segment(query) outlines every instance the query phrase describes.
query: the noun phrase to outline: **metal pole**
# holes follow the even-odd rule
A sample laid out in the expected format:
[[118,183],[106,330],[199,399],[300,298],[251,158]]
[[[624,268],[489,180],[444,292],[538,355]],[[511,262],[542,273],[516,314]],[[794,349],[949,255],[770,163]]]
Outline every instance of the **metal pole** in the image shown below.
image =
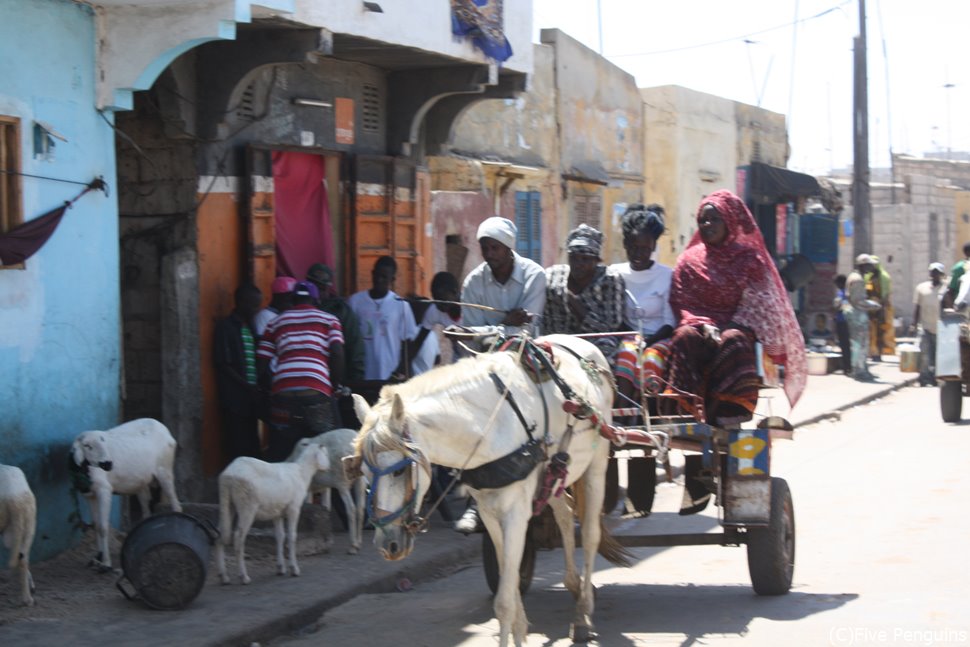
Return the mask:
[[870,173],[869,162],[867,70],[865,0],[859,0],[859,34],[854,41],[854,69],[855,73],[853,123],[854,165],[852,195],[854,218],[854,254],[872,253],[872,222],[870,200]]
[[598,30],[599,52],[600,56],[604,55],[603,54],[603,36],[602,21],[601,0],[597,0],[597,10]]

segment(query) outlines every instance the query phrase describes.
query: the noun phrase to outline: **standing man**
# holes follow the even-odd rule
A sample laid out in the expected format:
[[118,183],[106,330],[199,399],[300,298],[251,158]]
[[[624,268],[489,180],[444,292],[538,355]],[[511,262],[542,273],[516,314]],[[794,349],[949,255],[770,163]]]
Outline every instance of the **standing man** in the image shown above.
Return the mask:
[[257,381],[256,342],[250,322],[259,309],[262,301],[261,291],[254,285],[247,283],[239,286],[235,292],[235,307],[231,314],[217,323],[214,332],[214,359],[222,424],[222,435],[224,454],[229,461],[241,456],[260,457],[260,443],[258,433],[258,423],[259,403],[262,397]]
[[930,280],[917,285],[914,295],[914,301],[913,328],[921,327],[920,340],[919,380],[920,386],[931,386],[935,384],[935,371],[936,337],[942,298],[945,292],[943,281],[945,269],[943,263],[935,262],[928,266]]
[[[529,327],[533,333],[538,329],[538,321],[544,309],[546,293],[546,273],[538,263],[518,255],[514,250],[518,230],[511,220],[495,216],[487,219],[479,226],[477,237],[484,262],[470,272],[464,281],[461,297],[462,302],[496,308],[496,312],[467,307],[462,309],[463,325],[472,328],[501,327],[506,334],[515,334]],[[483,527],[475,505],[471,503],[453,529],[466,535],[475,532],[481,532]]]
[[869,313],[878,309],[882,306],[876,301],[867,298],[865,275],[874,270],[874,264],[870,255],[861,253],[855,260],[855,269],[847,276],[846,287],[847,304],[843,310],[849,329],[853,377],[859,381],[875,381],[875,377],[868,369],[867,363],[869,348]]
[[348,300],[348,304],[357,316],[364,345],[364,380],[387,380],[393,377],[400,379],[409,375],[409,364],[407,342],[415,337],[418,331],[410,304],[390,289],[396,277],[397,263],[390,255],[378,258],[372,271],[372,288],[355,293]]
[[258,347],[257,354],[261,370],[272,369],[272,386],[271,390],[272,422],[266,458],[270,461],[284,461],[298,441],[336,428],[334,407],[332,397],[338,376],[343,372],[343,336],[339,319],[316,308],[318,293],[313,283],[299,282],[294,287],[292,308],[282,313],[269,323]]

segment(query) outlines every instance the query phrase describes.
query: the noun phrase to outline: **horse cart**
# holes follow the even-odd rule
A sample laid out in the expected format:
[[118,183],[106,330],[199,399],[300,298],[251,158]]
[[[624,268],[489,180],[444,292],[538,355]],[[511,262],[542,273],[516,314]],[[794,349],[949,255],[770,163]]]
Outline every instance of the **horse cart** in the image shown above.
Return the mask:
[[[612,442],[617,449],[641,449],[653,460],[648,463],[655,475],[656,463],[666,464],[669,473],[669,451],[676,450],[684,452],[685,505],[693,504],[688,514],[702,510],[710,498],[714,499],[722,532],[712,533],[614,535],[623,547],[660,547],[698,545],[745,546],[750,577],[754,591],[759,595],[781,595],[791,590],[795,553],[795,522],[791,492],[785,479],[771,475],[770,466],[771,443],[773,438],[791,438],[792,427],[783,419],[774,416],[764,417],[753,429],[723,428],[686,416],[662,416],[654,413],[663,394],[644,393],[640,404],[612,409],[614,419],[636,421],[628,426],[616,427]],[[524,594],[529,588],[533,575],[537,550],[561,547],[561,536],[547,509],[531,520],[519,572],[519,590]],[[494,594],[500,580],[498,562],[491,537],[486,531],[483,535],[483,563],[487,584]],[[758,344],[758,371],[764,388],[779,387],[778,372]],[[655,478],[639,485],[651,490],[637,493],[641,500],[652,501]]]
[[940,384],[940,407],[942,418],[945,422],[956,422],[961,419],[963,398],[967,392],[967,385],[970,380],[970,337],[967,318],[964,314],[947,309],[941,314],[937,331],[936,364],[936,377]]

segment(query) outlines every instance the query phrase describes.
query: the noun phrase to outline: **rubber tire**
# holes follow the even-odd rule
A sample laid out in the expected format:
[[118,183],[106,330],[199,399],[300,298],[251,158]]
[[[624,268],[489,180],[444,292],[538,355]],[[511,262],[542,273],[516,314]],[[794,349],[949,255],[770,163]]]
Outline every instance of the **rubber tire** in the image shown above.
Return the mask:
[[754,592],[759,595],[782,595],[790,590],[793,577],[795,556],[795,524],[793,502],[787,482],[783,478],[772,477],[771,482],[771,495],[769,523],[767,527],[755,527],[747,529],[747,555],[749,572]]
[[962,409],[963,387],[962,382],[958,381],[942,381],[940,388],[940,406],[943,422],[957,422],[961,419]]
[[[487,584],[493,595],[497,592],[499,581],[499,571],[497,557],[494,544],[487,530],[482,533],[483,537],[482,550],[483,566]],[[519,571],[520,580],[519,585],[520,595],[525,595],[529,589],[534,575],[536,556],[536,546],[531,534],[531,525],[527,532],[525,545]]]

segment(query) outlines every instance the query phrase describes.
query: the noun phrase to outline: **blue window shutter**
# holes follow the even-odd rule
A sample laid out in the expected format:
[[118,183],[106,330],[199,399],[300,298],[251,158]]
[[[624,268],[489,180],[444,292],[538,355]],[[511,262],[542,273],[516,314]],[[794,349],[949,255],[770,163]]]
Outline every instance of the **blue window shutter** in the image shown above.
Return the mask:
[[516,243],[516,253],[541,263],[541,197],[539,191],[516,191],[515,213],[518,232]]

